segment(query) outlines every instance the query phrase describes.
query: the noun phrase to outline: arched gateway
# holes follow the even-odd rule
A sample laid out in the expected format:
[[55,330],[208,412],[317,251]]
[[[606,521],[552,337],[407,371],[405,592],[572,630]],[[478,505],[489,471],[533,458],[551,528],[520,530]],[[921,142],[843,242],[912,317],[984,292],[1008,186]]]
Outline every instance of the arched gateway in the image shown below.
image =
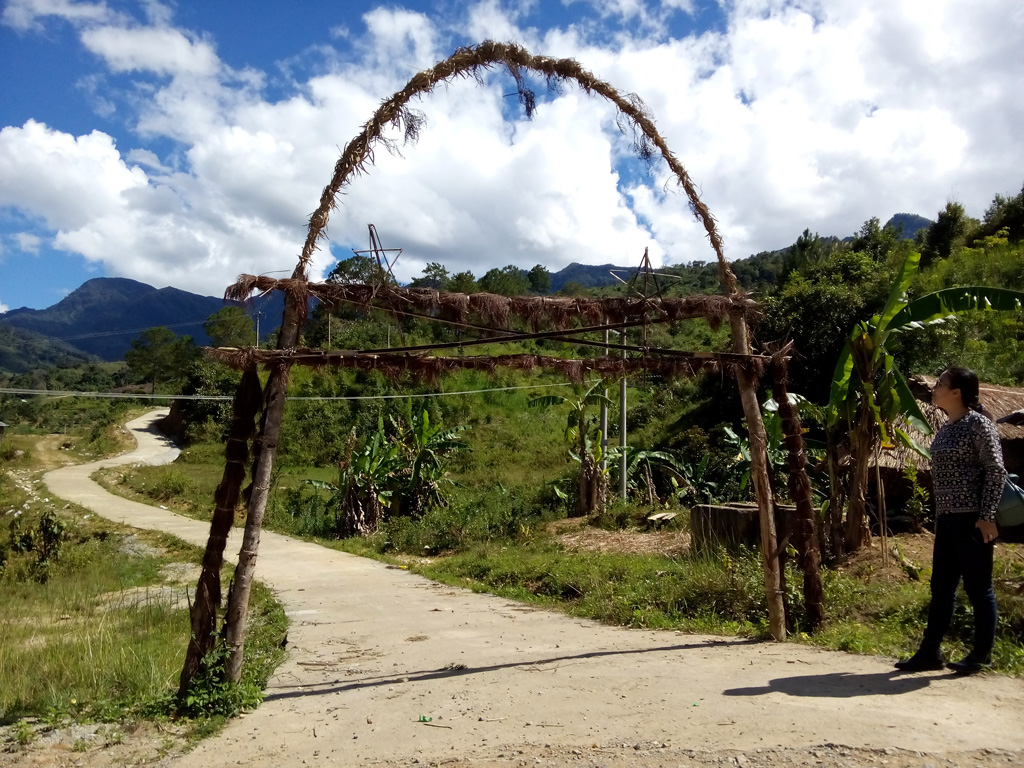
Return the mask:
[[[814,511],[811,505],[798,417],[785,394],[786,349],[771,356],[752,353],[747,319],[759,310],[756,302],[738,290],[711,213],[698,196],[692,180],[661,137],[639,97],[621,93],[571,60],[532,55],[519,45],[488,42],[462,49],[430,69],[416,74],[403,89],[384,102],[344,150],[310,220],[307,238],[291,278],[282,280],[244,275],[226,291],[226,298],[245,300],[255,291],[283,290],[286,298],[278,349],[207,349],[208,356],[244,371],[234,402],[223,477],[215,496],[216,505],[191,615],[192,635],[180,683],[182,696],[215,643],[221,598],[220,568],[252,449],[253,478],[247,493],[247,520],[223,627],[229,655],[224,676],[237,682],[241,671],[247,608],[291,366],[305,365],[370,368],[396,373],[409,371],[428,378],[459,367],[493,368],[498,365],[556,368],[575,380],[588,371],[624,376],[641,368],[679,377],[710,369],[727,372],[736,377],[750,435],[754,485],[761,521],[764,572],[771,635],[781,641],[786,634],[774,516],[766,466],[766,437],[756,397],[757,380],[771,367],[790,452],[790,485],[799,514],[793,537],[804,567],[807,614],[811,624],[821,620],[821,590]],[[467,295],[390,286],[317,284],[308,281],[308,268],[342,189],[372,164],[375,145],[394,148],[383,132],[389,128],[402,130],[407,140],[417,138],[424,118],[408,106],[412,98],[428,94],[439,84],[476,75],[493,67],[503,67],[515,81],[519,99],[529,117],[535,109],[535,97],[522,76],[527,70],[544,76],[551,87],[570,82],[611,102],[617,108],[619,128],[631,133],[634,149],[643,160],[659,156],[666,162],[704,228],[717,259],[722,295],[669,298],[645,296],[596,300],[555,297],[505,297],[488,294]],[[542,336],[578,342],[581,333],[699,317],[730,322],[733,352],[712,354],[634,347],[643,356],[633,360],[604,358],[569,360],[532,355],[450,358],[426,354],[434,347],[363,352],[297,349],[310,296],[332,304],[341,302],[404,313],[411,311],[461,321],[476,320],[474,327],[507,334],[488,343]],[[531,335],[508,330],[505,326],[512,317],[528,322]],[[271,370],[266,386],[261,390],[256,368],[261,364]]]

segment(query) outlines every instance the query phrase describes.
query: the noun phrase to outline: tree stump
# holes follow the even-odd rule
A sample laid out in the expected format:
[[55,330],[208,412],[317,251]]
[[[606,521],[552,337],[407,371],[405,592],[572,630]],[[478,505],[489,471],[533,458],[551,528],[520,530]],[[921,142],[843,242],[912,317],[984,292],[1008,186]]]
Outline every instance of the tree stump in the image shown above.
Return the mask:
[[[758,506],[753,503],[695,505],[690,514],[691,548],[693,552],[710,552],[717,546],[722,546],[731,551],[735,551],[742,547],[758,547],[761,539]],[[775,523],[780,542],[791,529],[795,516],[795,506],[775,504]]]

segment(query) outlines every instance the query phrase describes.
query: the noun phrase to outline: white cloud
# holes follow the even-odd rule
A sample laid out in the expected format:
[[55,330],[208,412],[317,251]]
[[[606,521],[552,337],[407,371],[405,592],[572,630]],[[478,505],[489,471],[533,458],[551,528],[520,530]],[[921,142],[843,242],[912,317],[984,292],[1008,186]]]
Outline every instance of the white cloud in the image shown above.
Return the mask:
[[[1024,160],[1024,150],[1010,138],[1012,121],[1024,118],[1024,107],[1012,95],[1024,74],[1024,62],[1007,54],[1006,34],[996,35],[1001,9],[958,2],[919,6],[853,2],[827,4],[828,16],[813,4],[777,3],[734,4],[727,33],[658,45],[632,44],[615,53],[592,49],[568,36],[553,38],[561,52],[586,62],[618,87],[641,94],[654,111],[658,127],[698,183],[725,236],[727,252],[733,259],[764,249],[787,246],[806,225],[827,234],[849,235],[867,218],[909,210],[932,216],[954,192],[977,216],[997,190],[1017,187],[1014,176]],[[638,203],[673,260],[687,260],[708,249],[678,196],[662,197],[655,187],[637,194]],[[943,59],[951,44],[947,19],[958,19],[954,44],[962,46],[964,37],[977,41],[967,57],[962,50],[953,62]],[[1000,40],[993,55],[983,41],[989,34]]]
[[[494,0],[470,5],[459,30],[444,28],[422,14],[378,8],[335,38],[346,50],[324,60],[328,70],[297,84],[296,93],[271,101],[262,96],[260,72],[234,73],[219,60],[212,40],[174,28],[165,5],[152,5],[152,27],[112,21],[106,7],[20,1],[6,8],[23,26],[48,13],[82,20],[82,41],[115,71],[135,77],[137,124],[123,154],[109,135],[98,131],[77,137],[36,122],[0,130],[0,206],[16,207],[54,232],[54,245],[105,265],[107,273],[217,295],[240,272],[291,271],[304,238],[306,224],[342,148],[379,105],[415,73],[448,54],[450,36],[520,40],[536,53],[574,57],[603,80],[644,98],[669,145],[692,175],[720,225],[730,258],[789,245],[806,226],[823,234],[850,235],[866,218],[904,211],[933,215],[953,196],[978,216],[995,193],[1019,190],[1024,151],[1017,135],[1024,107],[1017,95],[1023,76],[1024,12],[996,2],[939,2],[740,0],[726,4],[727,28],[679,40],[647,37],[641,26],[615,43],[589,41],[586,28],[520,29],[518,12]],[[413,104],[429,119],[421,141],[395,158],[378,145],[370,172],[349,180],[313,275],[367,243],[366,224],[375,223],[386,246],[405,248],[397,271],[410,279],[430,260],[479,275],[509,263],[558,269],[571,262],[636,264],[647,246],[658,260],[685,261],[712,257],[703,231],[676,190],[665,194],[666,168],[656,164],[652,179],[619,162],[630,151],[604,101],[569,88],[559,97],[543,95],[534,121],[522,120],[507,77],[488,73],[486,87],[460,79]],[[597,5],[621,16],[690,7],[687,2],[663,2],[660,8],[617,0]],[[88,83],[98,99],[109,86],[101,75]]]
[[104,3],[87,3],[70,0],[9,0],[1,18],[3,23],[19,30],[26,31],[42,28],[42,19],[46,17],[55,17],[74,23],[92,23],[110,22],[120,17]]
[[522,39],[522,33],[516,26],[514,18],[509,15],[508,11],[499,4],[497,0],[485,0],[471,7],[468,14],[467,31],[469,38],[481,41],[487,39],[499,41],[507,41],[515,39]]
[[15,235],[18,245],[21,252],[29,254],[37,255],[42,243],[41,239],[38,235],[22,232]]
[[123,206],[123,193],[129,189],[145,187],[148,180],[141,168],[129,169],[122,161],[111,137],[98,131],[77,138],[30,120],[22,128],[7,127],[0,130],[0,204],[21,209],[45,221],[51,229],[88,226],[91,221]]
[[138,165],[147,167],[153,170],[166,173],[172,170],[163,164],[155,153],[147,149],[141,149],[137,148],[129,151],[125,158],[130,162]]
[[104,59],[113,72],[146,71],[161,75],[207,77],[215,75],[219,67],[219,61],[212,45],[202,40],[195,40],[179,30],[163,27],[126,28],[107,26],[84,30],[81,40],[88,50]]
[[403,69],[411,65],[418,69],[432,67],[438,57],[434,26],[425,15],[408,11],[377,8],[364,15],[363,20],[368,29],[369,35],[367,54],[367,62],[390,69],[396,65]]
[[2,302],[0,302],[0,314],[2,314],[8,312],[10,308],[5,304]]

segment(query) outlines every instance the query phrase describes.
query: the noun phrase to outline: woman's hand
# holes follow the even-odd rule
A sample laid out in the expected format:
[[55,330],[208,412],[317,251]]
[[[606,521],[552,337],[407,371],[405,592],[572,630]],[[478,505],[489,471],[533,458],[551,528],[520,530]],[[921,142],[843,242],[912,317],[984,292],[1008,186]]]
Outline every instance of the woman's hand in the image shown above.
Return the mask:
[[998,536],[998,529],[996,523],[985,520],[980,520],[975,524],[981,534],[982,540],[985,544],[992,543]]

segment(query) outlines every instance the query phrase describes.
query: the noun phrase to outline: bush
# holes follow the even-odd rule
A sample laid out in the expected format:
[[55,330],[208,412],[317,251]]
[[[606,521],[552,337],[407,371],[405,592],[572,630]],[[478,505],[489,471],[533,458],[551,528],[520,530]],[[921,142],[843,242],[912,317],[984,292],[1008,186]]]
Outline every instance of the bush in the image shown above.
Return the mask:
[[[16,460],[25,461],[32,457],[29,450],[19,448],[10,442],[6,442],[0,445],[0,461],[9,462]],[[17,454],[20,449],[22,455],[18,456]]]
[[533,499],[522,489],[509,490],[500,487],[484,493],[465,497],[449,505],[431,508],[418,520],[400,517],[386,519],[381,526],[380,548],[413,554],[436,553],[464,549],[476,543],[499,541],[522,542],[530,539],[543,517]]
[[166,501],[186,495],[195,488],[195,481],[187,474],[178,468],[172,467],[165,471],[161,477],[147,491],[147,495],[156,500]]

